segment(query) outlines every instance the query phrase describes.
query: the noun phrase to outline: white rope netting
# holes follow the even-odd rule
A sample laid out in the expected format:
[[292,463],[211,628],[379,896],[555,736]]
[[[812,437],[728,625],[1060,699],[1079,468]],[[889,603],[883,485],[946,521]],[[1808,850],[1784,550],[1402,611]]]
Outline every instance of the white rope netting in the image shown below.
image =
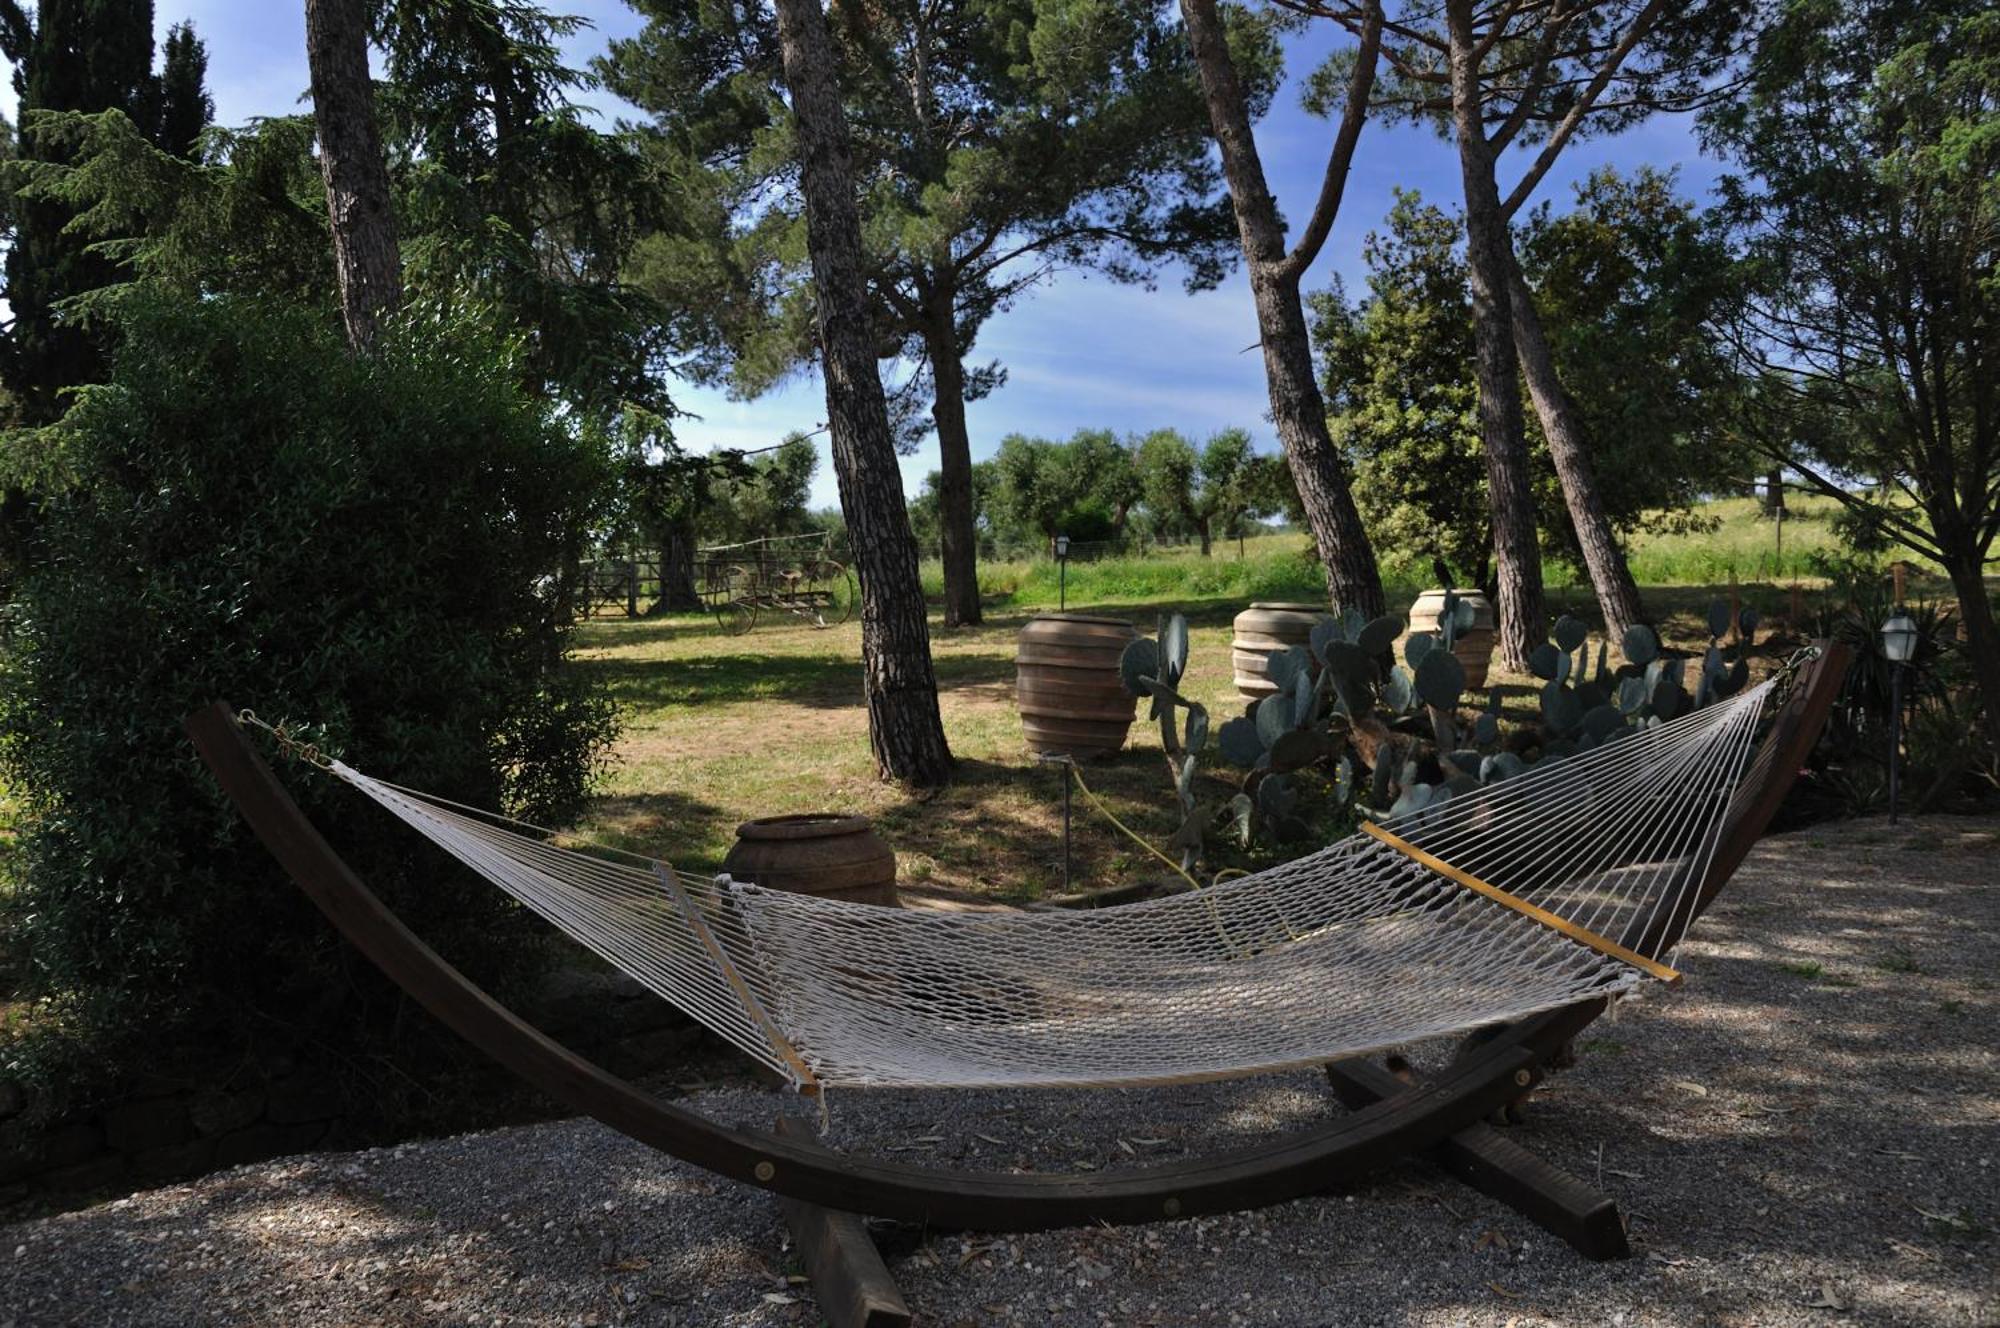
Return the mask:
[[[1390,845],[1359,834],[1301,859],[1192,893],[1091,911],[977,912],[879,908],[671,872],[646,858],[624,863],[560,847],[472,810],[367,777],[336,761],[333,771],[564,932],[774,1071],[801,1085],[935,1087],[1100,1086],[1199,1081],[1306,1066],[1624,993],[1644,979],[1641,970],[1435,872]],[[1771,684],[1385,823],[1398,837],[1512,896],[1652,958],[1669,958],[1682,937]]]

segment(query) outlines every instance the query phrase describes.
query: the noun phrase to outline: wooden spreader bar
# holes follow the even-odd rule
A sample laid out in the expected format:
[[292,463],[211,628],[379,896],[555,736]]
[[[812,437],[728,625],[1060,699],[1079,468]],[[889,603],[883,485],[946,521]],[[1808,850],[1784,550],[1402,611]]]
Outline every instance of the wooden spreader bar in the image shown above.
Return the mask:
[[1551,928],[1584,945],[1638,968],[1670,985],[1677,985],[1683,980],[1680,972],[1475,877],[1372,822],[1362,821],[1359,829],[1402,853],[1428,869]]
[[818,1096],[821,1087],[809,1066],[767,1013],[727,955],[668,865],[656,862],[655,873],[737,996],[745,1011],[758,1024],[772,1048],[789,1064],[801,1095]]

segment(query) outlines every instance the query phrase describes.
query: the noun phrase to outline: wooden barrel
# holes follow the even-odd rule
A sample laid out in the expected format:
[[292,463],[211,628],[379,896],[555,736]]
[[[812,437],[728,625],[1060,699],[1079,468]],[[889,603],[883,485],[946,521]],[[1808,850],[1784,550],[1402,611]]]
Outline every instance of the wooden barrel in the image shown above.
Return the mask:
[[896,860],[893,850],[875,834],[866,817],[831,814],[807,814],[759,818],[737,826],[737,841],[725,859],[722,869],[735,880],[755,883],[761,887],[869,904],[896,906]]
[[1246,699],[1260,699],[1276,690],[1267,673],[1269,658],[1293,645],[1309,646],[1311,632],[1316,623],[1329,614],[1326,607],[1314,604],[1257,602],[1235,616],[1232,655],[1235,688]]
[[1137,634],[1131,623],[1121,619],[1075,614],[1056,614],[1034,617],[1020,630],[1017,653],[1017,700],[1027,744],[1036,754],[1067,754],[1081,760],[1119,750],[1136,715],[1136,698],[1125,690],[1120,671],[1121,654]]
[[[1474,606],[1474,626],[1458,635],[1454,651],[1464,669],[1467,689],[1476,690],[1485,686],[1495,642],[1495,616],[1492,604],[1482,592],[1475,590],[1454,590],[1454,595]],[[1409,631],[1414,632],[1434,632],[1438,630],[1437,618],[1444,606],[1445,589],[1433,589],[1419,596],[1412,606],[1409,616]]]

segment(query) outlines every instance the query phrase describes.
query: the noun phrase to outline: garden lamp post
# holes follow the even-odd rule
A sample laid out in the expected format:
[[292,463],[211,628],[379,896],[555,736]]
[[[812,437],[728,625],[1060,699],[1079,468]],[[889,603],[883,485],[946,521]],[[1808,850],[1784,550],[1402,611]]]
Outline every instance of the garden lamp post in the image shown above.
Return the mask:
[[1071,538],[1065,534],[1059,534],[1054,538],[1055,550],[1059,565],[1059,611],[1066,610],[1066,564]]
[[1891,705],[1889,751],[1889,820],[1891,825],[1896,824],[1899,786],[1902,674],[1914,655],[1918,637],[1917,625],[1900,603],[1880,628],[1883,652],[1890,665],[1891,685]]

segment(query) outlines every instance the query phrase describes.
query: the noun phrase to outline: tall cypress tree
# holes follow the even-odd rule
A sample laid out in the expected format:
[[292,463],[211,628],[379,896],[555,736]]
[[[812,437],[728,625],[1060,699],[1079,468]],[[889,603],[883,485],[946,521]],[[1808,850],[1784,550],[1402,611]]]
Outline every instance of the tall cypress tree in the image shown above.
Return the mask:
[[[188,152],[211,110],[203,85],[207,53],[188,25],[179,25],[169,38],[166,75],[153,73],[153,5],[151,0],[42,0],[31,14],[16,0],[0,0],[0,51],[13,65],[20,116],[18,155],[24,161],[66,161],[67,150],[38,131],[35,112],[121,110],[158,142],[176,151]],[[60,320],[57,304],[72,294],[102,287],[117,279],[110,260],[87,251],[89,240],[62,233],[73,214],[69,208],[47,199],[17,199],[13,243],[6,260],[6,296],[15,321],[0,346],[0,381],[16,398],[22,423],[47,424],[63,411],[63,390],[102,377],[103,347],[95,333]]]
[[164,150],[189,159],[195,156],[200,134],[213,119],[213,103],[205,87],[208,60],[205,44],[196,36],[191,22],[182,22],[171,27],[163,48],[162,70],[159,79],[158,113],[153,132],[154,141]]

